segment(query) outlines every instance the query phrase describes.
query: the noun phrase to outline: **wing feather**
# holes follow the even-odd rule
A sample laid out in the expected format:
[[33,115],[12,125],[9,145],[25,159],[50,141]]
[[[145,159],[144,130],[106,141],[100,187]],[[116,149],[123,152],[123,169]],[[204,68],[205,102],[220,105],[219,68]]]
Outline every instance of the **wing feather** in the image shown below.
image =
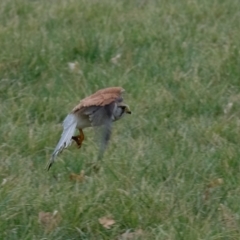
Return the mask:
[[102,107],[100,106],[96,106],[87,108],[85,112],[82,113],[89,115],[88,116],[92,126],[96,128],[97,136],[99,144],[99,154],[98,158],[101,159],[109,141],[111,136],[111,132],[113,119],[113,114],[114,108],[118,107],[117,106],[116,102],[113,102],[109,104]]
[[74,133],[75,129],[77,125],[77,119],[75,115],[71,114],[68,114],[63,123],[63,128],[64,128],[60,139],[53,153],[48,165],[47,169],[49,170],[52,165],[53,164],[56,157],[63,149],[68,147],[72,142],[72,137]]
[[99,90],[95,93],[87,97],[80,101],[80,102],[72,111],[73,113],[83,108],[86,108],[92,106],[103,106],[108,105],[113,102],[117,101],[119,102],[123,101],[122,94],[124,91],[124,89],[120,87],[109,87],[111,88],[107,88]]

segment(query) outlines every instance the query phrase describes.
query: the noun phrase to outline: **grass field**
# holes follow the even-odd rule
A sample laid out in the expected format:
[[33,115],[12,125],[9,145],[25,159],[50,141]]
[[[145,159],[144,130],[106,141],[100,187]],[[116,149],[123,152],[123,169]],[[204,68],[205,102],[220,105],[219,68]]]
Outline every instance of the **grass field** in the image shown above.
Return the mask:
[[[0,197],[0,240],[35,240],[44,239],[55,240],[92,239],[193,240],[225,240],[240,239],[240,42],[240,5],[238,0],[178,0],[131,0],[68,0],[1,0],[0,5]],[[110,86],[121,86],[126,89],[125,102],[129,104],[133,113],[114,124],[113,135],[97,174],[89,170],[92,162],[96,160],[98,150],[92,129],[85,130],[86,140],[80,150],[73,146],[63,152],[49,172],[44,169],[61,134],[61,123],[67,114],[81,99],[99,89]]]

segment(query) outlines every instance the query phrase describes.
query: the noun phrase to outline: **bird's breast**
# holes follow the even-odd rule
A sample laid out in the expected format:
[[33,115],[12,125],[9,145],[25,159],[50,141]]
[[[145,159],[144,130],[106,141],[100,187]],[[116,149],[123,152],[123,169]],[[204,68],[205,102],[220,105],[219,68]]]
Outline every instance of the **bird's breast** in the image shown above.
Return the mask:
[[122,117],[123,117],[124,113],[124,110],[120,107],[118,106],[114,109],[113,114],[113,121],[117,121],[118,120]]

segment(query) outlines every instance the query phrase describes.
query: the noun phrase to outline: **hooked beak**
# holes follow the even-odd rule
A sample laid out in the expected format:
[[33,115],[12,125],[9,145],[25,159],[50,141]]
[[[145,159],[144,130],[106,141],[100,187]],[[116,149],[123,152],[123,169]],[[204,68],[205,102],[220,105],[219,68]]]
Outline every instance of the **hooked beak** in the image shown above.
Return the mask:
[[131,111],[129,107],[127,106],[126,105],[125,111],[127,114],[131,114]]
[[131,114],[131,111],[128,105],[124,103],[122,103],[122,102],[117,105],[122,108],[124,111],[124,113]]

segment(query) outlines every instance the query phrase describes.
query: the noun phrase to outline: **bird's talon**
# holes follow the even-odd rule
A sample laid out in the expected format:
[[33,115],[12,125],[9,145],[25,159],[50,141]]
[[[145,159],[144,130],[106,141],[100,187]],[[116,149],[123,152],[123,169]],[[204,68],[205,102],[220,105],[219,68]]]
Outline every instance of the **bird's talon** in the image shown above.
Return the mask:
[[79,129],[79,132],[80,134],[76,136],[72,136],[72,138],[76,143],[78,148],[81,148],[82,143],[84,139],[84,135],[82,129]]
[[76,143],[78,148],[81,148],[82,142],[80,136],[73,136],[72,138]]

